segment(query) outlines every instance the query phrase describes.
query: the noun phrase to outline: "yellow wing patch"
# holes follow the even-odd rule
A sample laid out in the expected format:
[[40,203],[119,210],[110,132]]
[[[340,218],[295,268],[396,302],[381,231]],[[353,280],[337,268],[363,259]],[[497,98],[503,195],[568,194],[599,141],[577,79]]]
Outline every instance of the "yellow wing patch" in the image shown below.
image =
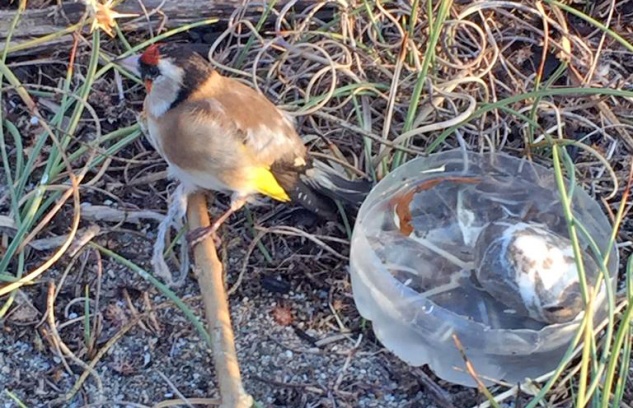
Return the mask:
[[255,184],[256,190],[260,193],[279,201],[286,202],[290,201],[290,198],[284,189],[279,184],[269,169],[262,167],[257,167],[252,170],[252,179]]

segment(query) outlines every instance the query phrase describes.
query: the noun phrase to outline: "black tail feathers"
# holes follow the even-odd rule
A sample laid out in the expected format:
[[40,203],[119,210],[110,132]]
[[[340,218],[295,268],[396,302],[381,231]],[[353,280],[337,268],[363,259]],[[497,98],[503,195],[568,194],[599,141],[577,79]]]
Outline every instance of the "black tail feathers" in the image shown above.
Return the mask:
[[[307,169],[299,177],[296,189],[304,192],[296,201],[311,210],[330,219],[336,219],[338,211],[335,200],[340,201],[346,209],[350,211],[354,217],[360,206],[373,186],[372,182],[365,180],[348,180],[338,174],[335,170],[323,163],[314,160],[313,166]],[[315,208],[309,204],[315,202],[319,202],[319,207]],[[308,197],[309,203],[305,203],[304,197]],[[308,195],[304,191],[309,191]]]
[[317,191],[309,184],[304,181],[302,177],[298,177],[294,185],[289,189],[288,193],[292,201],[311,211],[312,212],[317,215],[330,220],[336,220],[338,217],[338,212],[335,202],[329,197]]
[[293,166],[273,166],[273,173],[292,201],[300,205],[318,215],[328,219],[334,220],[338,219],[338,210],[335,200],[339,201],[355,216],[358,209],[373,186],[372,182],[365,180],[347,180],[330,167],[323,163],[311,159],[308,164],[299,170]]
[[334,200],[338,200],[347,206],[357,210],[365,199],[373,186],[373,182],[366,180],[348,180],[338,174],[335,170],[323,163],[315,160],[312,168],[308,169],[300,178],[308,185],[317,192]]

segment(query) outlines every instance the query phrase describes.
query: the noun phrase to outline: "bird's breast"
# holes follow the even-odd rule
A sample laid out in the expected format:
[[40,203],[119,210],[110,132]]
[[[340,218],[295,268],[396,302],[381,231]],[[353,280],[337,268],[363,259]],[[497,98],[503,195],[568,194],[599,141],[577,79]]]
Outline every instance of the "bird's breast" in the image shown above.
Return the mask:
[[170,177],[178,180],[182,183],[203,189],[222,192],[226,192],[226,193],[238,190],[230,187],[211,173],[192,170],[185,170],[174,164],[170,164],[168,172]]
[[242,186],[241,172],[227,172],[222,163],[215,163],[211,154],[201,161],[199,157],[190,157],[190,161],[182,158],[183,154],[191,156],[193,152],[186,146],[181,145],[178,152],[172,151],[175,143],[170,143],[166,138],[175,136],[163,127],[160,122],[150,117],[147,122],[147,136],[150,142],[160,155],[167,162],[169,177],[177,180],[186,185],[208,190],[224,192],[250,192],[249,186]]
[[163,158],[169,163],[168,157],[167,159],[164,149],[163,133],[159,124],[157,121],[150,117],[149,117],[147,121],[147,137],[149,141],[152,145]]

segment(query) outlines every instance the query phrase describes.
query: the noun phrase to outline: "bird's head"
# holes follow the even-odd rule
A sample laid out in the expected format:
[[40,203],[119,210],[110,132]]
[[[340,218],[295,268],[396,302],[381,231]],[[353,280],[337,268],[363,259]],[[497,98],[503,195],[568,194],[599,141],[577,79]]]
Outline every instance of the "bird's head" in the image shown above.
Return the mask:
[[172,44],[151,44],[141,55],[137,54],[115,61],[120,65],[139,76],[145,85],[147,93],[150,112],[156,116],[160,115],[185,100],[207,80],[213,72],[213,68],[195,47],[184,44],[170,43]]

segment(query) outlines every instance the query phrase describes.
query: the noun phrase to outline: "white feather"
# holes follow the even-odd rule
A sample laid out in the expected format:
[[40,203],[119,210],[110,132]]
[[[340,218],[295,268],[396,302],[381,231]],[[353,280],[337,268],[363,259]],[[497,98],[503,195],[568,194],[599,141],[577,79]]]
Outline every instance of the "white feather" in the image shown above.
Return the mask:
[[153,80],[151,89],[147,97],[147,108],[152,116],[159,117],[165,113],[176,99],[182,86],[184,74],[184,70],[166,59],[161,59],[158,63],[158,68],[161,74]]

